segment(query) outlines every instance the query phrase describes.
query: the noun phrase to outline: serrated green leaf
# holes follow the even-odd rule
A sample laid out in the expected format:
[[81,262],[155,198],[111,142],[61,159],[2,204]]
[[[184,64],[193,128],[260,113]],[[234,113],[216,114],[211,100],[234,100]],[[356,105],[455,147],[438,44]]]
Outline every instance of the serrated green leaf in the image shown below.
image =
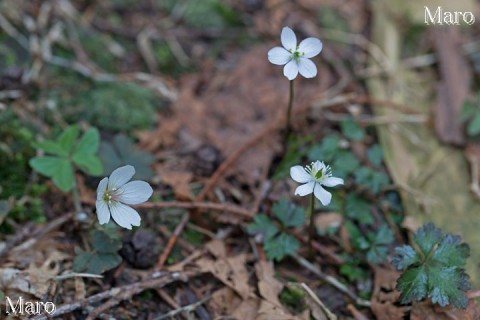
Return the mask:
[[312,147],[308,153],[308,156],[311,161],[315,161],[322,158],[323,161],[330,162],[338,151],[340,143],[340,137],[333,135],[328,135],[322,139],[322,142]]
[[395,252],[396,254],[392,259],[392,263],[398,271],[399,270],[403,270],[409,267],[410,266],[420,262],[420,257],[416,251],[410,246],[408,245],[403,245],[405,246],[395,248]]
[[305,222],[305,214],[303,208],[297,207],[292,203],[283,198],[282,197],[279,201],[274,204],[272,210],[275,216],[279,219],[283,226],[288,227],[295,227],[303,225]]
[[66,192],[70,191],[73,187],[75,183],[74,173],[73,168],[69,161],[66,159],[59,159],[58,166],[52,177],[52,180],[58,188],[59,187],[62,191]]
[[281,233],[279,236],[268,239],[264,244],[264,248],[266,255],[269,260],[273,260],[280,261],[286,256],[295,253],[299,246],[299,243],[297,239],[291,236],[284,233]]
[[367,252],[366,256],[368,261],[372,263],[377,264],[387,259],[388,253],[388,249],[386,246],[382,245],[372,245]]
[[374,240],[373,241],[375,244],[388,245],[392,243],[394,239],[394,235],[392,230],[391,229],[388,225],[384,224],[379,228],[375,234]]
[[433,303],[437,303],[441,306],[444,307],[451,303],[458,308],[467,308],[468,300],[464,292],[470,288],[467,275],[460,269],[455,267],[446,267],[434,265],[429,267],[428,272],[429,279],[428,282],[429,292],[428,296],[430,297]]
[[74,146],[79,133],[78,126],[74,125],[66,128],[60,136],[58,140],[58,144],[62,147],[61,148],[67,152],[67,154],[70,154],[73,149]]
[[76,147],[75,146],[74,156],[79,155],[77,156],[93,155],[97,152],[99,147],[100,141],[100,134],[96,128],[90,128],[84,133]]
[[371,204],[356,194],[352,193],[347,198],[345,202],[345,212],[348,217],[356,220],[362,224],[372,224],[374,221],[373,217],[371,213]]
[[478,113],[474,116],[473,120],[470,121],[467,127],[467,132],[469,136],[475,136],[479,134],[480,134],[480,113]]
[[347,138],[353,141],[359,141],[363,139],[366,135],[366,134],[365,130],[361,127],[359,125],[352,117],[348,119],[341,122],[341,127],[343,135]]
[[440,229],[436,228],[433,224],[430,223],[425,225],[418,229],[414,236],[414,242],[418,245],[422,252],[424,257],[428,256],[435,245],[439,243],[442,239],[443,235]]
[[357,226],[350,221],[345,221],[345,226],[350,236],[350,240],[353,246],[357,249],[364,250],[369,248],[370,244],[366,238],[364,237],[360,231]]
[[63,147],[58,143],[53,141],[47,140],[46,140],[39,142],[35,142],[34,145],[35,148],[43,150],[47,153],[60,156],[68,156],[68,150],[63,149]]
[[98,176],[102,174],[103,172],[103,168],[102,163],[99,158],[95,155],[83,154],[84,155],[78,154],[76,152],[72,158],[73,161],[77,166],[88,174],[94,176]]
[[465,243],[461,244],[461,237],[447,234],[435,250],[432,257],[432,260],[443,263],[449,266],[463,267],[465,264],[470,252],[469,246]]
[[413,301],[419,301],[427,296],[428,289],[427,284],[428,278],[423,265],[418,267],[407,270],[401,275],[397,281],[397,289],[401,291],[401,295],[400,297],[403,304],[409,303]]
[[253,223],[252,223],[247,226],[247,230],[249,234],[254,235],[260,234],[263,235],[264,242],[276,235],[279,231],[278,229],[272,221],[265,215],[256,215],[253,220],[254,220]]
[[60,165],[66,159],[55,157],[50,156],[47,156],[43,157],[35,157],[31,159],[30,159],[29,163],[32,168],[36,171],[48,177],[53,177],[57,170]]
[[374,166],[379,167],[381,164],[383,160],[383,151],[379,144],[373,144],[367,151],[367,157],[368,159]]

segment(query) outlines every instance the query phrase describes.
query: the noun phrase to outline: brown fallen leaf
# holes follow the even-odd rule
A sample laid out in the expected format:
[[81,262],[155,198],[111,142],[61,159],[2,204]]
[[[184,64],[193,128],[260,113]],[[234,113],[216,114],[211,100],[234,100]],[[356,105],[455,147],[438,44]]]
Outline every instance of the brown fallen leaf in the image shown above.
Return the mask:
[[191,191],[189,183],[192,182],[193,174],[189,172],[185,172],[173,171],[162,170],[159,175],[163,183],[172,187],[175,197],[179,200],[193,200],[194,196]]
[[315,226],[319,231],[324,232],[329,228],[336,228],[342,225],[343,221],[343,217],[344,216],[339,213],[335,212],[327,212],[316,215],[314,221]]
[[255,266],[256,273],[258,280],[258,287],[261,297],[277,306],[281,306],[281,304],[278,297],[282,290],[284,286],[281,282],[274,277],[275,271],[272,262],[263,261],[259,261]]
[[399,272],[392,268],[387,268],[379,266],[373,266],[374,274],[374,288],[371,300],[372,305],[371,306],[372,311],[378,319],[402,320],[408,308],[407,306],[397,306],[396,304],[399,300],[400,292],[395,289],[397,280],[400,274]]
[[434,305],[428,300],[419,303],[415,303],[412,305],[411,316],[411,320],[476,320],[480,319],[480,312],[476,303],[473,299],[470,299],[467,308],[464,310],[451,307],[441,307],[437,305]]

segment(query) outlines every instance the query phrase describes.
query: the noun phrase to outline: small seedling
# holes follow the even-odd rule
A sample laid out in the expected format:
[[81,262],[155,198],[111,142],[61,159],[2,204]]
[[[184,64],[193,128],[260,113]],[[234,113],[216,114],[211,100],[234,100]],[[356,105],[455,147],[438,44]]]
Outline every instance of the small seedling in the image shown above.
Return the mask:
[[401,293],[401,302],[405,304],[430,298],[432,302],[444,307],[450,304],[458,308],[466,308],[468,303],[465,293],[470,287],[469,277],[466,273],[464,268],[469,252],[469,246],[461,241],[461,237],[443,233],[432,224],[426,224],[416,232],[413,238],[414,246],[406,245],[395,249],[396,254],[392,260],[392,264],[399,270],[404,271],[397,281],[397,288]]

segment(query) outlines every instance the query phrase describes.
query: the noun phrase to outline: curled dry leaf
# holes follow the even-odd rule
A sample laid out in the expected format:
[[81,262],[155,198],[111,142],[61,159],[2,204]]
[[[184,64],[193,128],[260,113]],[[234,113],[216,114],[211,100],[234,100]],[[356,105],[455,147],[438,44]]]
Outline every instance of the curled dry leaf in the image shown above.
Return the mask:
[[397,279],[401,273],[392,268],[386,268],[373,265],[374,275],[374,289],[371,300],[372,305],[371,308],[377,319],[381,319],[402,320],[408,308],[407,306],[399,306],[395,305],[399,300],[400,292],[395,289]]

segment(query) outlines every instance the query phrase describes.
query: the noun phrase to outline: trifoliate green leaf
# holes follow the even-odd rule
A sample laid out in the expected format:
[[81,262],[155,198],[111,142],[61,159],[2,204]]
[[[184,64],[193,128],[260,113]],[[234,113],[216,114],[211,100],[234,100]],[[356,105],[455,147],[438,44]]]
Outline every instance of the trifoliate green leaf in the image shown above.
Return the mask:
[[428,256],[435,245],[439,243],[443,237],[443,235],[440,229],[436,228],[433,224],[430,223],[425,225],[418,230],[414,236],[414,242],[418,245],[422,252],[424,257]]
[[378,263],[386,259],[388,255],[388,246],[393,242],[394,238],[393,231],[386,225],[382,225],[375,233],[369,234],[370,247],[367,253],[367,260],[373,263]]
[[256,215],[253,220],[254,220],[253,223],[249,224],[247,228],[247,230],[249,234],[254,235],[261,234],[263,237],[264,241],[266,241],[277,234],[279,231],[278,229],[272,221],[265,215]]
[[108,253],[114,253],[118,252],[121,248],[122,244],[121,245],[121,240],[115,237],[111,236],[105,232],[96,230],[91,234],[92,242],[94,247],[97,252]]
[[371,204],[356,194],[352,193],[347,198],[345,202],[345,212],[348,217],[356,220],[362,224],[371,224],[374,222],[373,217],[371,213]]
[[397,281],[397,288],[401,293],[401,302],[405,304],[414,301],[419,301],[426,297],[428,290],[427,285],[428,277],[424,266],[419,266],[419,267],[407,270],[401,275]]
[[276,237],[271,238],[266,241],[264,245],[264,248],[267,258],[271,260],[281,261],[285,256],[295,253],[299,246],[299,243],[297,239],[291,236],[284,233],[282,233]]
[[303,225],[305,221],[305,214],[303,208],[297,207],[292,203],[283,198],[274,204],[272,209],[275,216],[279,219],[283,226],[288,227],[295,227]]
[[389,184],[389,177],[382,172],[375,171],[368,167],[363,167],[355,171],[355,177],[356,183],[362,185],[370,190],[375,194],[377,194],[383,188]]
[[75,272],[84,272],[94,274],[100,274],[106,271],[114,268],[121,263],[122,259],[118,254],[114,253],[106,253],[86,252],[79,248],[75,248],[76,256],[73,263],[73,268]]
[[395,248],[395,252],[396,254],[392,259],[392,263],[398,271],[399,270],[404,270],[410,266],[419,262],[420,262],[420,257],[416,251],[410,246],[408,245],[403,245],[405,246]]
[[335,168],[335,175],[344,179],[351,174],[360,166],[360,162],[356,156],[352,152],[343,150],[336,153],[335,158],[333,161],[332,167]]

